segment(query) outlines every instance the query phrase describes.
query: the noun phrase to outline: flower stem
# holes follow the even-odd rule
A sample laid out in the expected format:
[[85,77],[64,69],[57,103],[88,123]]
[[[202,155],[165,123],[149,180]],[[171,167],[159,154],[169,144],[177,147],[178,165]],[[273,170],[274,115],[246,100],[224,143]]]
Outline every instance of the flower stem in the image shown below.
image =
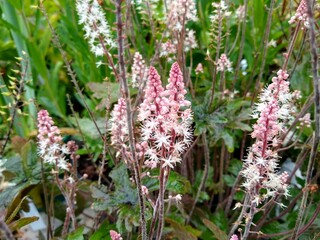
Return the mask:
[[117,0],[116,3],[117,32],[118,50],[119,68],[120,72],[119,77],[120,75],[121,90],[124,97],[126,101],[126,110],[128,129],[129,140],[130,150],[133,160],[134,176],[137,187],[139,199],[140,211],[140,222],[141,226],[142,240],[146,240],[147,238],[146,226],[145,211],[145,202],[142,190],[141,180],[139,167],[138,160],[136,154],[133,124],[132,116],[131,111],[131,105],[128,84],[126,76],[124,54],[124,48],[123,39],[124,41],[123,28],[121,6],[122,0]]

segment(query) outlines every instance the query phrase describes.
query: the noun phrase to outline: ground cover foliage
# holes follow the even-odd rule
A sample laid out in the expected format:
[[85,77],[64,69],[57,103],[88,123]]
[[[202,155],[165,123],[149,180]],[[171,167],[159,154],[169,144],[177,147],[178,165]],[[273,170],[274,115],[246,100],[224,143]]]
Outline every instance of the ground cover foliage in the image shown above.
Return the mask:
[[[0,239],[20,239],[33,232],[41,239],[233,239],[320,239],[319,144],[320,137],[319,36],[319,2],[311,0],[239,0],[229,1],[181,0],[173,1],[151,0],[142,1],[100,0],[0,0],[0,92]],[[45,223],[41,231],[34,230],[33,224],[39,224],[39,211]]]

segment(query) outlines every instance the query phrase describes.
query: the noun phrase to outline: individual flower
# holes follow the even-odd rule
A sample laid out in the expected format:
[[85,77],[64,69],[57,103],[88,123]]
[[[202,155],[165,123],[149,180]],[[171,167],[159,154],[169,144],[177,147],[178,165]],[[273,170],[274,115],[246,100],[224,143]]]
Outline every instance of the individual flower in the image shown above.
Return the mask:
[[179,32],[183,29],[185,24],[189,21],[196,21],[197,19],[196,12],[196,8],[194,0],[178,0],[174,1],[170,1],[168,8],[169,10],[167,17],[167,25],[170,30]]
[[69,152],[64,144],[62,144],[62,138],[60,134],[60,130],[55,126],[53,121],[46,110],[40,110],[38,113],[38,136],[37,134],[38,142],[38,153],[45,163],[52,164],[50,165],[55,165],[60,169],[68,170],[68,164],[65,159],[65,154],[69,154]]
[[199,63],[196,68],[195,71],[196,75],[197,75],[204,72],[203,67],[201,63]]
[[83,24],[83,28],[85,32],[85,38],[88,39],[91,51],[97,56],[103,56],[106,47],[112,48],[116,46],[114,41],[111,36],[111,31],[109,26],[106,20],[102,9],[97,0],[76,0],[76,8],[78,13],[79,19],[79,24]]
[[182,196],[181,194],[178,194],[174,196],[170,195],[169,194],[168,199],[168,200],[166,201],[171,202],[177,205],[181,204]]
[[303,25],[300,29],[309,28],[310,25],[308,15],[306,0],[302,0],[299,5],[296,11],[295,15],[292,16],[288,22],[290,23],[288,24],[294,24],[302,21]]
[[139,87],[142,82],[144,82],[147,76],[147,73],[148,71],[144,61],[140,53],[138,52],[137,51],[134,55],[132,69],[131,67],[132,75],[132,86],[135,87]]
[[227,58],[226,54],[221,54],[220,58],[217,63],[217,71],[220,72],[218,71],[222,72],[227,70],[227,71],[231,72],[232,70],[231,63],[229,59]]

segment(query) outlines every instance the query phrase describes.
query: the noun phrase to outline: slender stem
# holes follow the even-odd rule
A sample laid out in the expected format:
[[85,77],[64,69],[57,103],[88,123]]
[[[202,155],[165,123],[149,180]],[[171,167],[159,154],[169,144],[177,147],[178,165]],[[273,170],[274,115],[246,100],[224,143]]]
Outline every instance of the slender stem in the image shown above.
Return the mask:
[[[318,147],[320,139],[320,89],[318,71],[318,58],[316,42],[315,31],[315,26],[314,19],[312,11],[312,0],[306,0],[308,13],[309,17],[309,23],[310,27],[309,28],[310,46],[312,65],[314,92],[315,98],[314,96],[315,120],[315,131],[313,137],[313,145],[310,156],[309,161],[306,178],[305,184],[305,188],[309,188],[308,187],[311,182],[311,178],[316,157],[318,151]],[[302,219],[304,215],[306,206],[307,200],[309,193],[308,189],[305,189],[301,202],[300,208],[294,231],[292,235],[292,239],[298,239],[302,223]]]
[[156,238],[156,240],[160,240],[161,238],[164,225],[164,199],[165,185],[165,181],[166,177],[169,173],[167,167],[163,167],[163,162],[161,162],[160,169],[161,167],[159,179],[160,183],[158,199],[159,199],[158,219],[158,228]]
[[223,18],[221,15],[221,9],[219,9],[219,15],[221,16],[218,16],[218,34],[217,39],[216,54],[215,58],[213,74],[212,78],[211,95],[208,107],[209,109],[211,105],[212,105],[214,97],[215,87],[216,80],[217,76],[217,68],[216,63],[218,62],[220,54],[222,38],[222,22]]
[[259,87],[260,82],[262,78],[264,71],[265,63],[267,58],[266,55],[267,55],[268,43],[270,32],[272,19],[273,11],[275,0],[272,0],[270,3],[270,7],[269,7],[267,23],[265,32],[263,42],[264,43],[263,46],[262,61],[259,74],[258,79],[256,83],[256,88]]
[[205,163],[204,170],[200,184],[195,198],[188,216],[186,220],[186,224],[188,224],[189,223],[195,208],[197,202],[200,196],[200,194],[204,187],[208,176],[210,161],[210,156],[208,144],[207,139],[205,131],[203,134],[202,132],[202,140],[203,144],[204,152]]
[[240,214],[235,223],[233,223],[233,225],[229,233],[228,238],[230,238],[238,228],[241,223],[242,220],[249,206],[248,207],[249,201],[249,196],[250,195],[246,194],[242,209]]
[[283,65],[282,70],[286,70],[289,60],[290,57],[292,53],[294,44],[297,38],[301,23],[299,22],[296,27],[291,41],[289,47],[288,51],[286,55],[284,64]]
[[136,183],[138,192],[140,209],[140,222],[141,226],[142,240],[146,240],[147,238],[146,226],[145,211],[145,200],[142,191],[142,187],[139,167],[138,160],[136,154],[134,134],[134,129],[131,111],[131,106],[129,90],[126,74],[125,66],[124,53],[123,38],[124,40],[123,32],[123,28],[121,6],[122,0],[117,0],[116,3],[117,32],[118,50],[119,67],[120,73],[121,90],[126,102],[126,110],[128,130],[130,150],[133,161],[134,174],[135,182]]
[[53,237],[52,232],[51,216],[49,208],[48,197],[46,185],[45,171],[44,168],[43,160],[42,157],[40,161],[41,165],[41,174],[42,182],[41,180],[42,186],[42,188],[44,196],[44,200],[47,216],[47,220],[48,224],[47,229],[47,239],[51,239]]
[[256,210],[256,204],[255,202],[251,202],[250,211],[249,209],[249,214],[246,218],[246,222],[245,229],[242,239],[242,240],[246,240],[250,232],[250,230]]
[[240,45],[239,49],[239,53],[237,61],[237,64],[235,70],[234,80],[232,90],[234,89],[240,67],[240,65],[242,58],[244,46],[245,39],[246,27],[246,22],[248,7],[248,0],[245,0],[244,2],[245,10],[244,15],[244,19],[242,23],[242,33]]

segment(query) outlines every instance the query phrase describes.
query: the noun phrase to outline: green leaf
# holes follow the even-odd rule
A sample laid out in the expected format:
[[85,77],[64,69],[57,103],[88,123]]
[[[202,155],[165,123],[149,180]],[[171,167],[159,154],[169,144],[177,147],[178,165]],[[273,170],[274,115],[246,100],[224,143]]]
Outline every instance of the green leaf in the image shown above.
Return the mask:
[[[20,201],[16,207],[15,204],[16,201],[13,201],[12,205],[8,208],[8,212],[7,213],[8,218],[6,218],[6,223],[8,224],[12,222],[12,221],[18,213],[20,210],[24,201],[27,199],[27,196],[24,196]],[[10,215],[9,217],[8,215],[9,213]]]
[[115,169],[113,169],[109,175],[112,179],[115,186],[115,192],[109,192],[105,186],[94,184],[91,185],[92,196],[96,199],[92,206],[97,210],[104,210],[110,207],[116,207],[120,204],[125,204],[136,205],[138,201],[137,190],[130,185],[132,185],[130,181],[126,166],[123,162],[122,164],[118,165]]
[[242,161],[239,160],[234,158],[235,159],[232,159],[229,166],[228,171],[234,175],[235,176],[237,176],[241,170],[242,168]]
[[222,135],[222,139],[223,139],[227,147],[228,152],[232,153],[234,150],[234,140],[233,138],[228,132],[224,131]]
[[235,181],[235,177],[230,175],[223,175],[223,179],[224,181],[227,185],[227,186],[231,187],[233,186]]
[[[93,139],[97,139],[100,138],[99,132],[98,131],[95,125],[90,118],[78,118],[79,125],[83,134]],[[96,119],[96,122],[99,129],[102,134],[103,134],[106,132],[105,125],[105,119],[101,119]],[[75,118],[70,118],[72,123],[76,126],[77,126]]]
[[37,165],[38,159],[37,152],[37,148],[36,144],[32,141],[28,141],[22,148],[21,151],[21,157],[23,169],[26,176],[28,178],[32,176],[32,172],[33,168]]
[[172,191],[176,193],[184,194],[188,193],[191,189],[191,185],[187,178],[186,178],[182,176],[176,172],[170,172],[166,188],[168,191]]
[[20,218],[20,219],[9,224],[8,227],[9,227],[11,231],[15,231],[18,230],[27,225],[38,220],[39,218],[34,216],[32,217],[28,217]]
[[228,238],[226,233],[222,231],[219,227],[209,220],[207,219],[202,219],[203,223],[207,226],[218,240],[227,240]]
[[107,239],[111,239],[110,236],[109,231],[111,230],[110,227],[110,226],[107,221],[105,221],[100,225],[99,229],[94,232],[89,239],[90,240],[96,240]]
[[84,230],[84,226],[82,226],[80,227],[73,232],[71,233],[67,236],[67,240],[84,240],[83,232]]

